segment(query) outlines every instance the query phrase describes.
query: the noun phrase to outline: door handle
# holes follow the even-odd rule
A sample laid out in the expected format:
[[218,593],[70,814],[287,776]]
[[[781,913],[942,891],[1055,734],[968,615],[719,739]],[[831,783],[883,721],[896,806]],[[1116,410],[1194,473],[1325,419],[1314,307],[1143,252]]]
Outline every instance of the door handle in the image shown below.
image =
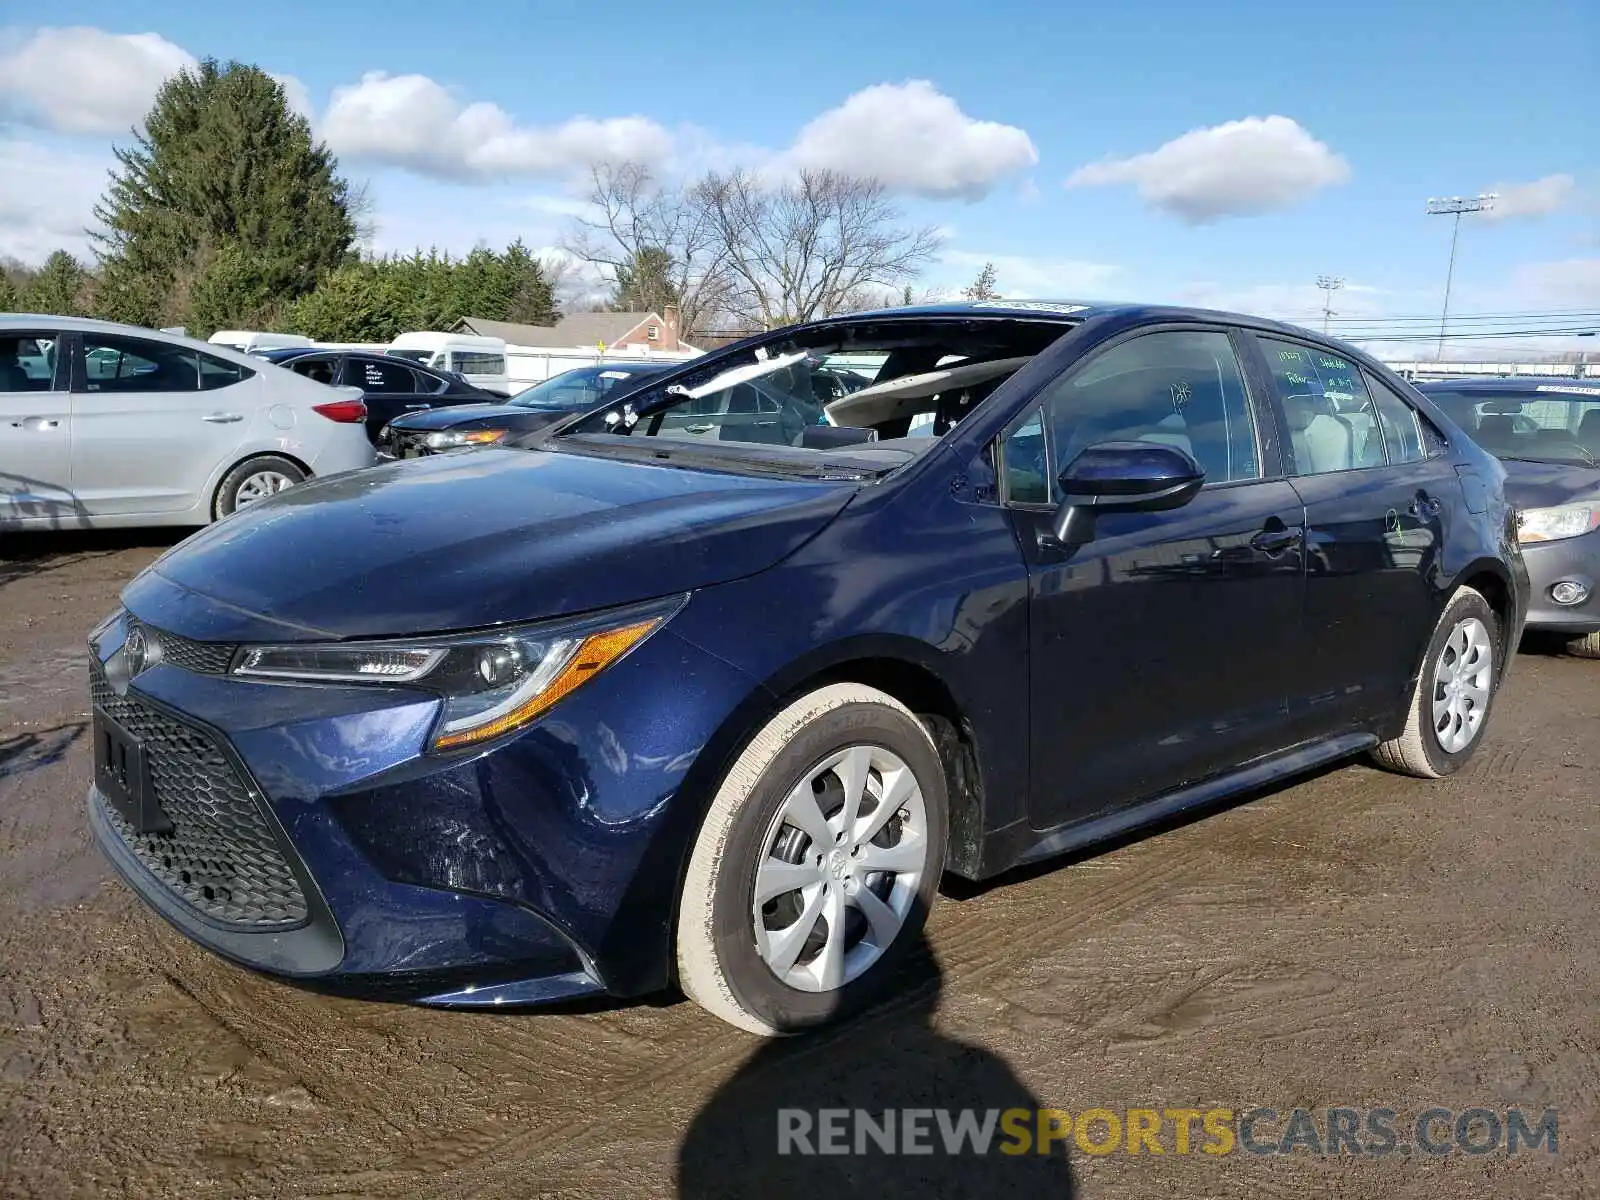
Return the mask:
[[13,427],[46,431],[58,429],[61,424],[60,419],[39,417],[26,417],[11,423]]
[[1250,545],[1256,550],[1269,555],[1280,553],[1302,540],[1303,531],[1299,526],[1281,529],[1263,530],[1252,537]]
[[685,431],[691,433],[702,433],[711,431],[714,427],[712,424],[701,424],[685,425]]
[[243,419],[242,415],[234,413],[216,412],[204,415],[202,420],[211,423],[225,424],[238,422]]
[[426,403],[421,403],[417,404],[408,404],[404,406],[406,410],[411,411],[428,409],[432,406]]
[[1408,506],[1408,510],[1411,515],[1419,517],[1436,516],[1442,511],[1443,505],[1441,501],[1435,498],[1424,497],[1417,499],[1413,499]]

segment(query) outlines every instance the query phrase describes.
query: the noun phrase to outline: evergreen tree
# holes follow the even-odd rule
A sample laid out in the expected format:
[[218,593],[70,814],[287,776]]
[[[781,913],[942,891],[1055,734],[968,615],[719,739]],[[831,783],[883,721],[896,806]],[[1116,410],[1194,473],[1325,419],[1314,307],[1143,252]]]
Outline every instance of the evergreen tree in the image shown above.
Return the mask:
[[612,307],[617,311],[643,311],[661,313],[665,307],[680,305],[681,297],[673,281],[676,274],[676,265],[671,254],[661,247],[646,246],[630,257],[629,261],[617,267]]
[[49,256],[43,266],[21,291],[18,301],[22,310],[44,314],[78,316],[87,315],[87,294],[90,281],[89,272],[66,250],[57,250]]
[[[203,334],[209,327],[264,323],[263,296],[280,306],[312,291],[321,275],[347,261],[355,234],[349,188],[326,147],[314,141],[307,121],[289,110],[281,86],[255,66],[209,60],[166,81],[132,146],[115,150],[119,165],[95,214],[107,231],[99,237],[104,264],[99,307],[104,315],[145,325],[184,324]],[[202,323],[191,307],[198,301],[206,318]]]
[[963,296],[970,300],[979,301],[1001,299],[1000,294],[996,288],[997,272],[992,262],[986,262],[975,281],[962,291]]

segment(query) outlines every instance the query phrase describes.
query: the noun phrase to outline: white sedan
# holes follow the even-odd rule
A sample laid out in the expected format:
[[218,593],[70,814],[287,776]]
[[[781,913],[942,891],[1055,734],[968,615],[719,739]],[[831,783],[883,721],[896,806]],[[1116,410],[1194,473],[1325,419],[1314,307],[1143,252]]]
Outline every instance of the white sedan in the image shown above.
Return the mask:
[[68,317],[4,314],[0,316],[0,530],[205,524],[305,479],[363,467],[374,462],[360,390],[326,386],[229,349],[139,327]]

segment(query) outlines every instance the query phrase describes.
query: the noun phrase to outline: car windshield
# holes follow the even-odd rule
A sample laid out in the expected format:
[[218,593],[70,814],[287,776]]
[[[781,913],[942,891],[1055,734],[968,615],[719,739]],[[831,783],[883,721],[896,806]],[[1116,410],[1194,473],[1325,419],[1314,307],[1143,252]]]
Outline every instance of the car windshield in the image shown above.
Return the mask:
[[1070,322],[965,316],[900,318],[882,315],[785,332],[755,346],[720,355],[702,366],[633,392],[619,405],[599,411],[562,432],[554,448],[594,451],[642,437],[653,439],[657,458],[679,453],[736,461],[787,462],[804,473],[808,456],[823,462],[847,449],[872,461],[900,463],[953,428],[1036,354],[1072,328]]
[[1453,391],[1428,389],[1428,394],[1485,449],[1503,459],[1594,464],[1600,459],[1600,382],[1542,384],[1533,389],[1499,392],[1482,389]]
[[620,386],[631,386],[640,382],[640,377],[655,373],[620,367],[600,365],[573,369],[552,377],[513,396],[507,403],[521,407],[544,410],[577,411],[598,404],[607,395]]

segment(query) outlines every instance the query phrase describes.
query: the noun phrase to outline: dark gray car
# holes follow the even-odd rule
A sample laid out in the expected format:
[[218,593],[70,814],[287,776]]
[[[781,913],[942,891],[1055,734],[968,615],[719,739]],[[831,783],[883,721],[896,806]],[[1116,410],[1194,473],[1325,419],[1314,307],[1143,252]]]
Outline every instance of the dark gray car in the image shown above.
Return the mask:
[[1506,495],[1519,511],[1520,541],[1533,584],[1527,627],[1566,635],[1570,652],[1590,659],[1600,657],[1600,484],[1600,379],[1503,378],[1430,382],[1417,386],[1451,415],[1484,448],[1500,458],[1507,468]]

